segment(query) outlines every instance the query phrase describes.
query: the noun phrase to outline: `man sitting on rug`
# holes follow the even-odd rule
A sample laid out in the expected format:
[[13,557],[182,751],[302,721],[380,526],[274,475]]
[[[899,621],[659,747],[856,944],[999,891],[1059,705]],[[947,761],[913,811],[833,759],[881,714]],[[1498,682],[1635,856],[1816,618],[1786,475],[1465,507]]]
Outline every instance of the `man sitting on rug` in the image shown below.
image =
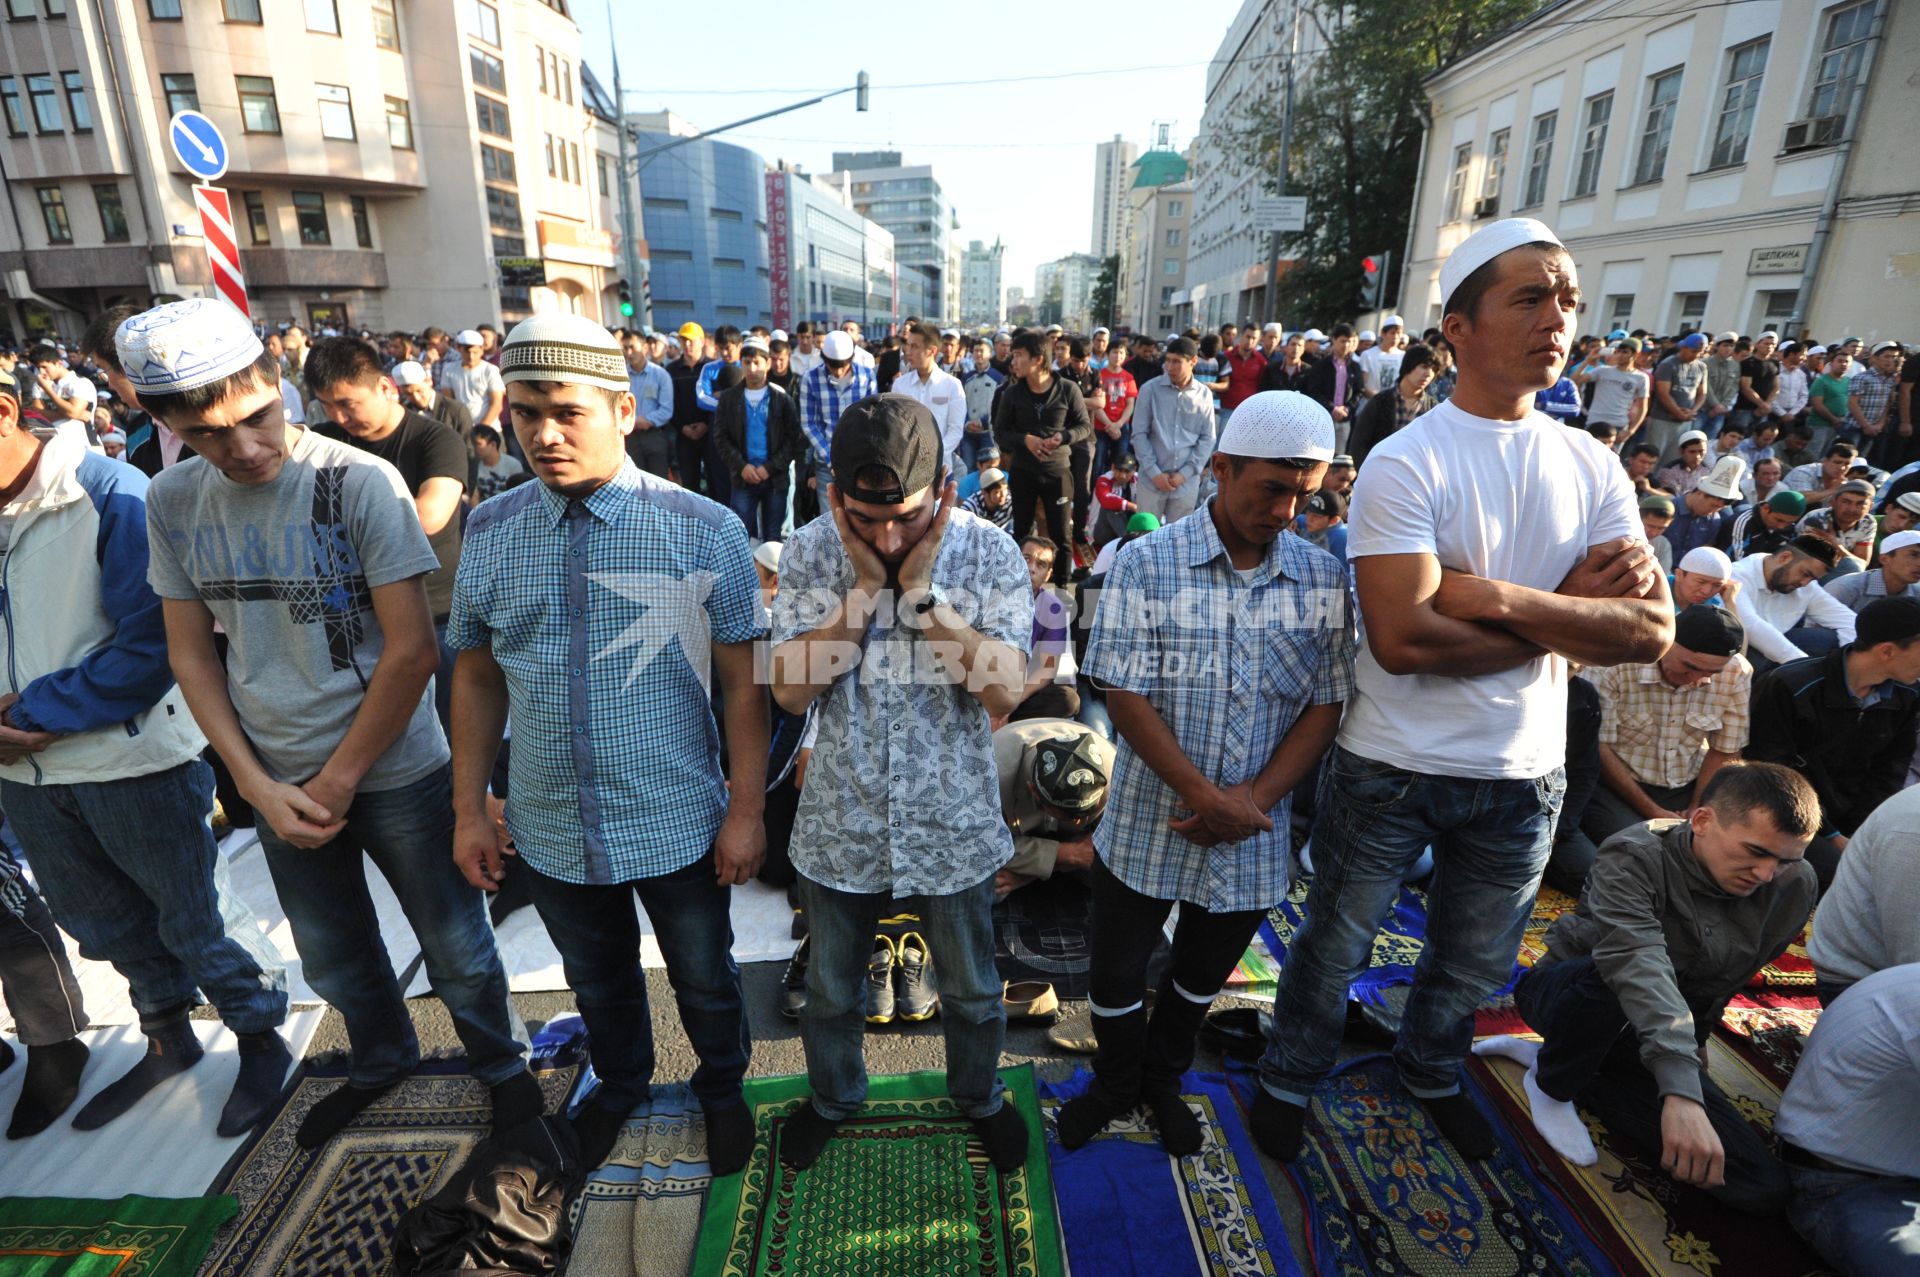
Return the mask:
[[1586,809],[1581,828],[1597,847],[1623,828],[1648,820],[1686,818],[1720,767],[1738,759],[1747,744],[1751,671],[1743,656],[1745,632],[1737,616],[1724,607],[1702,603],[1689,607],[1677,617],[1675,643],[1656,662],[1593,669],[1583,675],[1598,692],[1602,714],[1600,737],[1601,781]]
[[1000,897],[1059,872],[1088,870],[1095,862],[1091,836],[1106,806],[1115,758],[1113,745],[1093,729],[1069,718],[1037,718],[1008,723],[992,734],[1003,819],[1013,836],[1014,856],[996,876],[996,894]]
[[913,896],[937,968],[951,1097],[972,1122],[994,1167],[1008,1173],[1025,1162],[1029,1133],[996,1072],[1006,1025],[1001,982],[995,969],[992,912],[997,872],[1013,855],[1012,838],[1000,814],[989,718],[1010,714],[1023,689],[1033,616],[1029,574],[1015,542],[991,524],[956,507],[958,487],[947,478],[939,426],[928,407],[904,396],[878,395],[851,404],[832,427],[828,518],[814,519],[785,542],[773,619],[773,697],[791,714],[820,701],[818,734],[795,824],[791,854],[811,931],[803,1032],[812,1095],[781,1129],[780,1157],[800,1171],[816,1162],[838,1126],[859,1111],[868,1090],[863,1048],[871,966],[877,922],[889,900]]
[[[485,807],[488,783],[509,713],[515,726],[507,820],[534,903],[558,951],[587,1029],[600,1086],[575,1120],[586,1166],[604,1163],[629,1113],[647,1099],[655,1056],[634,897],[652,921],[697,1065],[690,1084],[705,1114],[709,1160],[716,1176],[737,1172],[751,1153],[754,1128],[740,1096],[750,1050],[739,971],[731,955],[730,887],[748,882],[762,865],[769,722],[766,693],[754,679],[754,641],[765,631],[759,581],[741,518],[705,497],[641,470],[624,449],[637,412],[619,344],[607,330],[585,317],[551,314],[517,324],[501,351],[510,421],[538,479],[484,504],[470,518],[447,638],[460,651],[454,678],[455,857],[471,884],[491,892],[503,877],[495,827]],[[709,662],[720,683],[732,769],[729,790],[708,688]]]
[[1750,708],[1751,728],[1747,758],[1789,765],[1810,780],[1821,804],[1821,825],[1808,856],[1825,892],[1853,832],[1875,809],[1904,786],[1915,750],[1915,729],[1920,720],[1920,696],[1913,685],[1920,676],[1920,599],[1893,596],[1870,603],[1857,617],[1855,637],[1845,648],[1787,663],[1755,680]]
[[[506,1129],[540,1113],[544,1100],[514,1037],[507,986],[482,899],[454,866],[447,744],[435,713],[431,684],[440,656],[423,580],[440,566],[398,472],[383,459],[285,421],[279,367],[244,316],[221,300],[193,299],[160,306],[126,321],[116,333],[117,352],[145,407],[199,454],[153,479],[147,502],[150,583],[163,602],[171,667],[191,712],[258,816],[259,839],[311,987],[342,1013],[352,1059],[347,1083],[318,1102],[295,1134],[301,1148],[316,1149],[413,1070],[420,1053],[409,1010],[381,939],[364,873],[368,858],[388,880],[421,944],[433,989],[446,1004],[475,1076],[491,1087],[495,1127]],[[224,669],[213,644],[217,623],[231,644]]]
[[1499,1036],[1475,1044],[1475,1053],[1511,1058],[1528,1067],[1524,1083],[1535,1126],[1551,1146],[1575,1165],[1593,1165],[1598,1157],[1575,1103],[1592,1110],[1610,1131],[1645,1150],[1659,1149],[1661,1167],[1678,1181],[1704,1189],[1734,1209],[1757,1214],[1777,1212],[1787,1201],[1787,1176],[1762,1137],[1706,1073],[1705,1043],[1732,996],[1798,936],[1813,907],[1817,885],[1803,855],[1819,821],[1819,804],[1807,781],[1788,769],[1770,764],[1731,764],[1720,769],[1687,821],[1653,821],[1626,829],[1602,845],[1578,907],[1549,926],[1546,953],[1514,989],[1517,1008],[1544,1043]]
[[1920,1199],[1920,964],[1908,963],[1861,979],[1820,1016],[1782,1098],[1773,1126],[1793,1186],[1787,1214],[1795,1229],[1840,1271],[1862,1277],[1913,1277],[1920,1272],[1920,1232],[1914,1203]]
[[[1326,408],[1298,391],[1260,391],[1241,403],[1225,427],[1210,465],[1216,493],[1197,513],[1124,549],[1109,576],[1088,651],[1088,675],[1106,687],[1107,703],[1119,740],[1113,808],[1095,835],[1089,1000],[1098,1047],[1089,1090],[1060,1110],[1057,1132],[1064,1148],[1077,1148],[1143,1100],[1170,1155],[1187,1156],[1202,1147],[1202,1129],[1179,1091],[1206,1014],[1270,909],[1287,897],[1291,862],[1290,796],[1330,747],[1352,688],[1353,645],[1345,570],[1334,557],[1287,532],[1302,502],[1316,492],[1334,450],[1334,424]],[[1180,907],[1170,962],[1150,1012],[1145,1002],[1148,961],[1175,902]],[[1182,672],[1164,658],[1203,647],[1222,654],[1220,667]],[[1138,624],[1146,607],[1164,608],[1170,622],[1156,630]],[[1191,629],[1176,618],[1190,613],[1214,619]]]
[[1826,1006],[1848,987],[1878,971],[1920,961],[1920,854],[1920,785],[1901,790],[1878,806],[1854,833],[1815,918],[1807,950],[1817,976],[1815,992]]
[[1506,219],[1484,226],[1453,250],[1441,269],[1443,329],[1460,362],[1453,396],[1380,444],[1354,491],[1348,548],[1367,640],[1356,658],[1354,694],[1320,774],[1307,919],[1282,968],[1271,1035],[1251,1116],[1254,1139],[1276,1160],[1296,1159],[1313,1091],[1337,1063],[1352,980],[1366,967],[1377,930],[1413,867],[1431,846],[1435,861],[1428,932],[1395,1044],[1401,1079],[1458,1154],[1489,1158],[1497,1138],[1460,1083],[1476,1007],[1508,980],[1548,858],[1565,789],[1568,662],[1592,666],[1656,659],[1671,644],[1675,613],[1642,532],[1625,470],[1591,435],[1566,428],[1534,409],[1535,394],[1556,384],[1574,333],[1580,295],[1573,258],[1548,227],[1530,219]]

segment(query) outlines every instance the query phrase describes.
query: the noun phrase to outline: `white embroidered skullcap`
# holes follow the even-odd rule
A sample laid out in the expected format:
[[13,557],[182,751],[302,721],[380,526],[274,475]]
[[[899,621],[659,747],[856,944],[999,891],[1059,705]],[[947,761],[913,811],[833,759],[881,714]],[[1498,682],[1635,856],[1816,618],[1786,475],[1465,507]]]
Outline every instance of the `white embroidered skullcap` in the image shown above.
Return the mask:
[[1278,460],[1301,458],[1327,462],[1334,456],[1335,429],[1327,409],[1304,394],[1294,391],[1262,391],[1248,398],[1235,408],[1217,443],[1217,452],[1234,456]]
[[139,391],[174,395],[212,385],[254,364],[265,349],[250,320],[228,302],[213,298],[197,298],[162,304],[125,320],[115,332],[115,348],[128,378]]
[[1497,221],[1475,232],[1453,249],[1442,266],[1440,274],[1441,303],[1443,308],[1457,287],[1479,267],[1508,251],[1528,244],[1543,242],[1564,247],[1556,234],[1542,222],[1531,218],[1511,218]]
[[405,360],[395,364],[390,375],[397,386],[404,386],[427,383],[430,378],[423,364],[413,360]]
[[604,326],[584,316],[571,314],[545,314],[521,322],[512,329],[502,347],[500,365],[503,382],[548,381],[620,391],[630,390],[629,372],[619,343]]
[[1677,565],[1678,569],[1699,574],[1715,580],[1725,580],[1731,578],[1733,564],[1724,552],[1712,546],[1697,546],[1685,554]]

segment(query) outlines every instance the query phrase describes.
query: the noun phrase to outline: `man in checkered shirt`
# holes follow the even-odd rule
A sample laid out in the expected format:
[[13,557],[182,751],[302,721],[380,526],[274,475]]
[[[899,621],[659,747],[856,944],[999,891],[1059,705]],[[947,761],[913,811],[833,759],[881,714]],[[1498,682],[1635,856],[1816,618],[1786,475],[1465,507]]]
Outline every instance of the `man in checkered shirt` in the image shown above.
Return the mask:
[[[754,876],[765,850],[763,811],[769,728],[766,694],[753,678],[753,642],[766,628],[757,578],[742,525],[727,508],[636,467],[624,449],[637,410],[620,346],[604,328],[580,316],[552,315],[518,324],[501,352],[509,415],[537,479],[482,505],[470,520],[446,641],[459,652],[454,678],[455,858],[473,885],[495,891],[502,876],[501,854],[485,796],[510,709],[515,726],[506,817],[532,899],[558,951],[591,1038],[592,1063],[602,1083],[575,1120],[586,1165],[604,1162],[628,1113],[648,1096],[654,1056],[634,897],[649,914],[698,1064],[689,1084],[705,1113],[709,1158],[716,1175],[739,1170],[751,1149],[754,1129],[740,1094],[750,1043],[738,969],[731,956],[730,889]],[[732,763],[731,793],[721,772],[719,739],[709,691],[710,666],[719,676]]]
[[[1098,1044],[1092,1085],[1059,1113],[1060,1142],[1074,1149],[1142,1100],[1151,1108],[1168,1153],[1183,1157],[1201,1147],[1201,1127],[1178,1093],[1201,1022],[1268,910],[1285,898],[1290,881],[1290,795],[1330,746],[1352,687],[1353,647],[1345,573],[1335,558],[1287,531],[1302,501],[1316,491],[1334,453],[1334,427],[1328,410],[1296,391],[1266,391],[1250,396],[1236,409],[1211,460],[1217,492],[1196,514],[1130,543],[1117,557],[1102,593],[1087,658],[1087,674],[1104,686],[1119,743],[1111,800],[1095,836],[1090,1006]],[[1150,1012],[1144,1002],[1147,962],[1169,911],[1179,903],[1170,964]]]

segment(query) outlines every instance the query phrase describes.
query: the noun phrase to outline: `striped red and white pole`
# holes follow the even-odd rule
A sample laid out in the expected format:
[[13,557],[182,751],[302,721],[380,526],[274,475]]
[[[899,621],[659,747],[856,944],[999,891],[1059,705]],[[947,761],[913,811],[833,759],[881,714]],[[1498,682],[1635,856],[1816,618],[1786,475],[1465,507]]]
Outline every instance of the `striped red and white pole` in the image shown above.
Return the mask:
[[206,185],[194,185],[193,190],[214,285],[218,294],[244,314],[250,315],[244,276],[241,269],[228,192],[223,189]]

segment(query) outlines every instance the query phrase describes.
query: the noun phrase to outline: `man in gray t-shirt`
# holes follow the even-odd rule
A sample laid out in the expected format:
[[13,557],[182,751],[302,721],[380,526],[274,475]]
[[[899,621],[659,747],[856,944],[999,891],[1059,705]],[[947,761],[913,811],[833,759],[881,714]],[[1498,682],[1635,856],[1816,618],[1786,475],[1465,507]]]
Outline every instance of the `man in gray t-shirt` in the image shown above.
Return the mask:
[[[122,324],[115,346],[144,407],[195,450],[196,457],[164,472],[148,491],[149,581],[163,602],[170,663],[190,710],[258,816],[259,839],[311,986],[342,1013],[350,1044],[349,1082],[317,1103],[294,1135],[301,1148],[318,1148],[413,1069],[421,1057],[409,1014],[375,920],[363,866],[369,858],[388,880],[419,940],[434,989],[446,1003],[475,1075],[492,1088],[497,1130],[541,1114],[545,1100],[525,1068],[482,898],[453,863],[449,752],[428,691],[440,655],[422,582],[438,565],[399,473],[375,456],[286,422],[277,367],[244,316],[223,302],[195,299],[157,307]],[[216,621],[228,640],[224,663],[215,645]]]
[[1645,432],[1647,440],[1660,448],[1662,466],[1677,455],[1677,439],[1696,419],[1704,407],[1707,369],[1701,355],[1705,347],[1705,337],[1698,332],[1683,337],[1677,352],[1659,361],[1654,373],[1654,397]]

